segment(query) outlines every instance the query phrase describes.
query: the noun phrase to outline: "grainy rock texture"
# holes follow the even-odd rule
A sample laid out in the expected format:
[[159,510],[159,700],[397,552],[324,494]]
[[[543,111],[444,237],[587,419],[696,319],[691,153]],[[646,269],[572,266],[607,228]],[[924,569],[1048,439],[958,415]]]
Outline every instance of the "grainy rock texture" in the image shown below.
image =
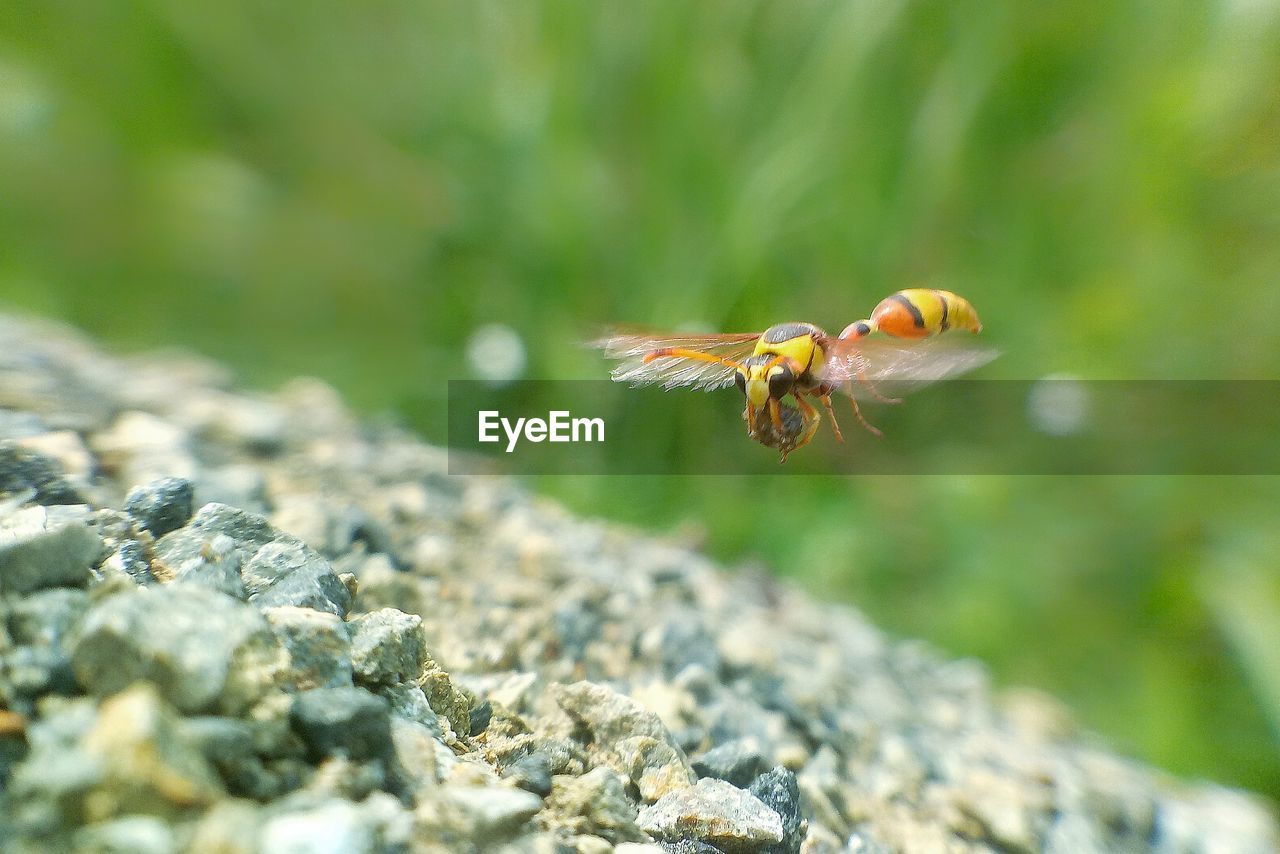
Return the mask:
[[391,428],[360,425],[323,384],[300,379],[270,397],[234,392],[219,368],[185,358],[112,359],[61,328],[0,318],[0,850],[116,851],[713,852],[1272,852],[1280,846],[1273,817],[1249,794],[1182,782],[1101,750],[1044,697],[997,703],[978,664],[943,660],[919,644],[890,641],[849,608],[821,604],[759,574],[728,574],[689,549],[575,518],[497,478],[447,476],[444,453]]

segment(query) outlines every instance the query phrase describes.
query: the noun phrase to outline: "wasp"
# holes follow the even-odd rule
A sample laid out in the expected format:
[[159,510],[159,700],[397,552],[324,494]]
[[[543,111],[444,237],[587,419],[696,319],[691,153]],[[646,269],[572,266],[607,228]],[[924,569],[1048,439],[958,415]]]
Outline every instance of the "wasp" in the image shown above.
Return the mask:
[[900,393],[977,368],[995,357],[994,350],[938,338],[950,329],[979,333],[983,327],[971,302],[946,290],[915,288],[898,291],[880,302],[867,318],[850,323],[835,338],[814,324],[803,322],[782,323],[760,332],[695,335],[620,329],[592,343],[620,362],[611,373],[613,380],[637,385],[658,384],[667,389],[685,387],[709,391],[736,385],[746,400],[743,415],[749,438],[779,451],[783,462],[789,453],[809,443],[817,431],[822,416],[810,400],[822,404],[838,441],[844,442],[830,397],[837,391],[847,395],[858,423],[877,436],[882,434],[863,417],[857,400],[873,399],[886,403],[902,402],[882,389]]

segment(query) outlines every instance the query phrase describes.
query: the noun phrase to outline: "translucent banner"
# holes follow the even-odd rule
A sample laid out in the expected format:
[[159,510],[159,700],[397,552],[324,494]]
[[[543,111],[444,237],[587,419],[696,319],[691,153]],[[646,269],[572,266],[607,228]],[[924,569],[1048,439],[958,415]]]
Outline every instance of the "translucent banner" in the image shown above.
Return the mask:
[[449,382],[448,439],[451,472],[632,475],[813,474],[1064,474],[1087,475],[1170,474],[1229,475],[1280,474],[1280,381],[1090,381],[1052,377],[1035,381],[956,380],[918,391],[896,405],[860,399],[861,413],[883,436],[873,435],[858,422],[848,399],[838,394],[831,401],[845,441],[838,442],[820,402],[810,398],[822,417],[810,442],[792,451],[780,465],[780,438],[800,443],[800,409],[786,409],[781,438],[765,419],[759,434],[775,448],[749,438],[742,395],[733,387],[715,392],[635,388],[609,381],[527,381],[500,386],[470,381]]

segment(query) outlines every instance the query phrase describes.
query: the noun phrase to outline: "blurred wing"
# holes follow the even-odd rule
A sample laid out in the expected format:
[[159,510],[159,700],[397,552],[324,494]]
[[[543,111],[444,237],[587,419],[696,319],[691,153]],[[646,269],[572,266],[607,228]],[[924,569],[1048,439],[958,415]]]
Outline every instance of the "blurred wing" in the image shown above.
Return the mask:
[[739,362],[751,354],[761,333],[711,334],[686,334],[630,329],[614,329],[590,344],[603,350],[606,358],[620,360],[611,373],[612,380],[633,385],[660,384],[664,388],[691,387],[698,390],[714,390],[733,384],[734,368],[716,362],[706,362],[678,357],[662,357],[644,364],[644,356],[657,349],[679,348]]
[[[896,396],[910,392],[929,384],[954,377],[985,365],[999,355],[998,350],[975,343],[970,339],[944,336],[915,341],[889,338],[866,338],[854,341],[833,341],[829,344],[821,379],[851,396],[860,399],[874,399],[877,395]],[[866,381],[875,386],[875,392],[868,388]]]

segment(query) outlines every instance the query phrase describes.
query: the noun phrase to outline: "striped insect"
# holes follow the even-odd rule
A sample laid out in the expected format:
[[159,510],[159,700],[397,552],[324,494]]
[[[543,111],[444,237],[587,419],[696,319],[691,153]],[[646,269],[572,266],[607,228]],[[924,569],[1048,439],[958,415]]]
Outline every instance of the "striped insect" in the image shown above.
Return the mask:
[[667,389],[684,387],[713,391],[735,383],[746,399],[743,415],[750,438],[779,451],[784,462],[788,454],[810,442],[822,418],[810,398],[824,407],[837,440],[844,441],[830,398],[837,391],[848,395],[855,417],[871,433],[881,435],[860,413],[859,398],[897,404],[897,394],[977,368],[994,358],[996,351],[939,337],[951,328],[977,334],[982,327],[974,307],[965,299],[949,291],[919,288],[900,291],[879,302],[868,318],[851,323],[835,338],[813,324],[800,322],[779,324],[762,332],[697,335],[619,329],[593,343],[604,350],[606,356],[620,361],[610,374],[614,380],[635,385],[658,384]]

